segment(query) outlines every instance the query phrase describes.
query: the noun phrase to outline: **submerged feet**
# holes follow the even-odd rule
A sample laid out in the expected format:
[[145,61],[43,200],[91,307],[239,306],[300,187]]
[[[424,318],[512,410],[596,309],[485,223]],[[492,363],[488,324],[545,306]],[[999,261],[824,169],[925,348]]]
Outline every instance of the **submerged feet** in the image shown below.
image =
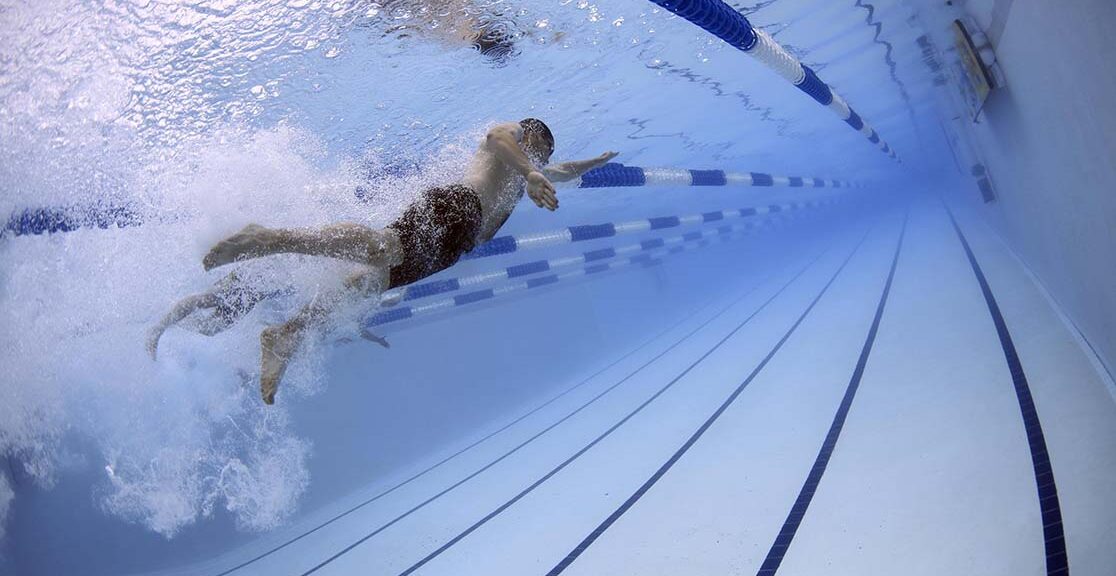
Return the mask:
[[389,342],[384,338],[371,332],[366,328],[362,328],[361,333],[362,338],[372,342],[376,343],[385,348],[390,348]]
[[203,267],[207,270],[230,263],[242,257],[255,257],[265,255],[268,247],[274,237],[273,231],[257,224],[249,224],[237,233],[217,243],[206,255],[203,259]]
[[298,331],[291,328],[286,324],[282,324],[265,328],[261,333],[261,364],[260,385],[261,395],[264,402],[269,405],[273,404],[277,389],[291,358],[296,350],[300,340]]

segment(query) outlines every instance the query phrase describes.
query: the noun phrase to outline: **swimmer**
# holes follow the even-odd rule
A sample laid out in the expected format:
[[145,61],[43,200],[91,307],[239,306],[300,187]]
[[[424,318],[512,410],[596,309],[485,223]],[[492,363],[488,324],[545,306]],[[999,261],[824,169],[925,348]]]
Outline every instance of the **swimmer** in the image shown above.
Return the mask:
[[343,223],[315,229],[270,229],[253,223],[214,246],[202,260],[206,270],[241,260],[277,254],[293,253],[336,258],[363,264],[363,270],[350,275],[338,289],[316,297],[287,322],[266,328],[261,334],[261,394],[264,402],[271,405],[288,364],[309,328],[320,325],[331,311],[358,298],[378,300],[382,291],[412,283],[452,266],[463,254],[492,239],[511,214],[525,192],[540,209],[557,210],[558,200],[552,183],[571,180],[608,162],[618,154],[609,151],[589,160],[573,161],[547,166],[554,149],[554,136],[541,120],[530,118],[521,121],[499,124],[490,129],[475,154],[461,182],[424,191],[395,222],[380,230],[353,223]]
[[474,0],[426,0],[418,4],[412,0],[381,0],[379,9],[386,14],[407,15],[403,18],[389,18],[390,25],[385,32],[403,37],[413,34],[440,41],[451,48],[467,44],[495,65],[504,65],[519,52],[518,43],[529,38],[536,42],[557,42],[563,38],[564,34],[532,25],[526,26],[516,22],[517,14],[510,8],[491,3],[479,3]]

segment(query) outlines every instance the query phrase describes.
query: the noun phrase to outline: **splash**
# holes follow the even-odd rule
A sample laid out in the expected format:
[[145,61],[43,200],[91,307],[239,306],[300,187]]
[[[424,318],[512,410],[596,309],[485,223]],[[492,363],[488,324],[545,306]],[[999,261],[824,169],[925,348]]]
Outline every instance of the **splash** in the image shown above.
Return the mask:
[[[48,489],[74,466],[92,467],[101,479],[90,489],[104,512],[168,537],[206,518],[224,512],[245,530],[269,530],[293,513],[309,482],[310,441],[293,434],[285,405],[324,389],[327,347],[316,343],[289,368],[282,406],[264,409],[254,385],[260,329],[320,291],[335,287],[346,265],[281,256],[238,268],[266,287],[294,287],[291,301],[263,306],[231,330],[210,339],[174,328],[165,335],[157,364],[145,356],[143,332],[180,296],[205,289],[227,271],[202,274],[199,260],[211,243],[252,221],[272,226],[311,226],[345,220],[376,226],[386,224],[421,187],[461,169],[452,143],[422,163],[438,168],[393,176],[379,172],[364,201],[354,195],[355,181],[369,179],[355,167],[390,164],[381,149],[333,168],[324,142],[289,123],[280,93],[305,73],[305,57],[331,58],[346,47],[348,30],[368,19],[366,2],[305,3],[237,2],[190,3],[45,1],[7,3],[0,11],[0,105],[0,215],[42,206],[89,206],[101,203],[129,206],[147,222],[141,227],[0,240],[0,365],[7,367],[0,389],[0,449],[32,482],[19,489]],[[5,478],[0,485],[0,527],[17,495]],[[75,445],[90,453],[68,459]]]
[[[200,341],[177,333],[161,364],[145,361],[136,346],[147,324],[179,293],[202,288],[207,279],[198,272],[198,245],[231,222],[219,199],[260,200],[266,190],[308,178],[309,170],[289,152],[281,176],[267,179],[261,173],[269,164],[265,151],[257,172],[246,169],[249,161],[241,150],[241,171],[235,171],[236,144],[212,149],[225,152],[220,161],[202,158],[198,177],[163,198],[163,209],[194,215],[172,223],[118,231],[78,231],[66,237],[18,239],[5,246],[6,279],[0,301],[6,331],[1,335],[4,365],[11,367],[1,386],[6,397],[0,421],[0,450],[17,458],[26,473],[48,489],[58,471],[65,437],[92,438],[106,474],[97,495],[104,510],[168,536],[223,505],[246,528],[267,528],[289,513],[307,481],[308,443],[292,436],[282,413],[264,414],[236,372],[251,369],[251,339],[247,327],[222,340]],[[251,140],[256,153],[283,139],[273,134]],[[304,200],[299,216],[312,218],[319,203]],[[301,204],[289,191],[280,207]],[[218,172],[236,175],[217,179]]]
[[[332,169],[318,168],[325,152],[315,138],[297,129],[283,125],[270,130],[219,129],[198,149],[183,151],[175,157],[192,159],[186,166],[171,162],[151,175],[146,187],[162,191],[147,206],[151,220],[139,227],[116,230],[81,230],[61,235],[15,238],[3,245],[6,279],[0,291],[0,314],[7,329],[0,336],[0,364],[13,367],[0,385],[0,394],[12,400],[0,405],[0,453],[14,455],[43,488],[50,486],[68,436],[92,439],[98,452],[89,465],[104,468],[103,481],[93,488],[103,511],[169,537],[222,509],[245,530],[269,530],[293,513],[310,480],[307,467],[312,445],[293,434],[284,405],[324,389],[328,345],[316,342],[290,367],[279,408],[262,406],[256,384],[259,332],[267,323],[279,321],[320,291],[334,289],[355,265],[324,259],[282,255],[229,267],[268,290],[283,288],[293,296],[261,307],[228,332],[209,338],[173,327],[165,336],[155,364],[143,352],[144,332],[178,297],[205,289],[229,270],[202,273],[200,258],[213,242],[253,221],[272,226],[313,226],[345,220],[379,227],[392,220],[421,189],[447,181],[462,170],[467,144],[451,143],[429,158],[430,169],[385,173],[387,162],[373,152]],[[336,319],[337,331],[355,331],[361,310],[354,309]],[[353,193],[359,178],[368,196],[363,200]]]
[[[0,390],[0,454],[10,458],[41,489],[49,489],[62,473],[70,444],[94,447],[78,461],[101,474],[92,492],[103,511],[168,537],[222,510],[246,531],[271,529],[292,514],[308,485],[311,442],[293,434],[285,406],[264,409],[254,385],[260,329],[323,290],[336,287],[347,265],[285,256],[237,267],[265,287],[294,287],[290,301],[263,306],[231,330],[210,339],[174,328],[165,335],[157,364],[144,355],[144,331],[180,296],[205,289],[227,271],[203,274],[199,260],[211,243],[253,221],[272,226],[312,226],[344,220],[375,226],[387,223],[421,187],[458,169],[452,144],[431,161],[439,168],[365,184],[372,202],[354,196],[355,180],[368,178],[353,167],[381,164],[381,150],[334,167],[322,141],[284,120],[282,80],[299,75],[303,63],[292,55],[336,55],[357,19],[365,18],[363,2],[305,3],[230,2],[180,5],[158,2],[102,3],[50,0],[12,3],[1,9],[0,79],[0,213],[42,206],[127,205],[144,219],[144,226],[120,230],[82,230],[62,235],[10,239],[0,242],[0,364],[7,368]],[[317,344],[292,365],[282,388],[287,403],[323,390],[325,346]],[[6,480],[0,491],[0,524],[15,495]]]

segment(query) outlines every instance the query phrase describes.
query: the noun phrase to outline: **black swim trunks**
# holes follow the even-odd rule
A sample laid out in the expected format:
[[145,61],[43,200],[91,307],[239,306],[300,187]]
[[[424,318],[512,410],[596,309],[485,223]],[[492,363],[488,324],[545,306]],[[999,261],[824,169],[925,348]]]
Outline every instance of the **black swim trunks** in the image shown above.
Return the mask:
[[396,232],[400,239],[403,258],[402,263],[391,268],[389,289],[409,284],[452,266],[464,253],[473,250],[482,222],[482,207],[479,197],[472,188],[456,184],[428,190],[417,200],[409,206],[397,220],[388,226]]
[[219,287],[215,294],[217,299],[214,309],[217,315],[230,319],[238,318],[248,313],[261,301],[293,294],[295,289],[290,286],[278,289],[261,290],[254,286],[248,281],[236,275],[231,275]]

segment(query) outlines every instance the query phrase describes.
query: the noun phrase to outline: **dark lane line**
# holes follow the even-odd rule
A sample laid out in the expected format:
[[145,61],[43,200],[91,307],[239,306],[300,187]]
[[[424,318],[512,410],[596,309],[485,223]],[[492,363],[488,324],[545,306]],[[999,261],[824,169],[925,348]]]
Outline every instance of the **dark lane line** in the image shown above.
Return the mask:
[[[331,517],[315,527],[234,566],[216,574],[213,576],[225,576],[266,557],[306,537],[399,489],[501,433],[583,386],[635,354],[639,352],[688,321],[704,312],[713,306],[714,301],[710,301],[640,344],[609,364],[499,428],[385,490]],[[713,320],[769,279],[770,274],[762,278],[751,288],[738,297],[707,321]]]
[[1042,428],[1026,376],[1006,323],[984,274],[966,238],[949,207],[943,202],[953,227],[963,247],[980,286],[998,334],[1020,407],[1030,450],[1037,488],[1043,527],[1047,576],[1070,574],[1060,505],[1053,472]]
[[904,223],[878,306],[872,323],[855,368],[845,393],[814,463],[783,525],[756,576],[773,576],[777,571],[805,515],[828,464],[840,435],[859,386],[876,337],[893,281],[904,239],[907,220],[905,215]]
[[[759,307],[712,347],[645,401],[600,435],[532,484],[477,522],[401,573],[400,576],[406,576],[412,573],[460,541],[527,495],[610,435],[673,386],[746,325],[789,287],[819,259],[815,259],[785,284]],[[865,232],[852,251],[837,270],[835,278],[864,242],[871,230]]]
[[[641,351],[675,329],[712,306],[714,302],[711,301],[669,326],[586,378],[571,386],[499,428],[396,484],[330,518],[313,528],[234,566],[216,574],[213,576],[225,576],[266,557],[302,539],[401,488],[508,429],[583,386],[635,354]],[[743,295],[746,296],[770,277],[764,277]],[[742,296],[713,316],[710,321],[718,316],[741,299]]]
[[861,241],[848,256],[793,324],[763,359],[718,408],[663,465],[619,507],[560,561],[555,567],[548,572],[546,576],[555,576],[562,573],[598,538],[643,496],[650,488],[654,486],[701,437],[728,408],[763,369],[797,329],[836,280],[849,262],[858,251],[867,235]]
[[[302,574],[306,576],[320,569],[384,530],[499,463],[575,415],[628,380],[687,340],[693,335],[736,305],[763,284],[765,280],[758,283],[664,350],[571,412],[502,455],[498,458],[454,484],[415,506],[336,553]],[[800,276],[830,250],[824,250],[799,271],[778,293]]]

